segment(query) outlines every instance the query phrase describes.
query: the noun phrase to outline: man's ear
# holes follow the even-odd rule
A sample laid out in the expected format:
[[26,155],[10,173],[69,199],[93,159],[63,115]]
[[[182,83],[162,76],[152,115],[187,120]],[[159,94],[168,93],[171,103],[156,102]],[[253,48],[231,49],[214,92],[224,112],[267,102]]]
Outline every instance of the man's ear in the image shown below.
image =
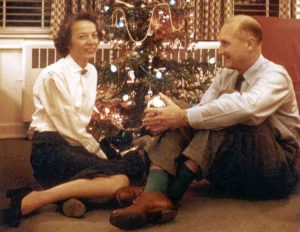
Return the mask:
[[247,43],[247,50],[249,51],[253,50],[253,49],[255,45],[256,40],[255,39],[254,37],[249,37]]

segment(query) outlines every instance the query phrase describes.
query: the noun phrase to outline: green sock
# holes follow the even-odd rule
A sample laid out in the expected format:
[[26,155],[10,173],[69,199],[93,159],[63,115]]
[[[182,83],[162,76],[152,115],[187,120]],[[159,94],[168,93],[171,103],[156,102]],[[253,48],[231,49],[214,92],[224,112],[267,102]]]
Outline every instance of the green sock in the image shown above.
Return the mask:
[[157,169],[152,169],[154,170],[150,170],[144,192],[157,192],[166,193],[167,191],[168,185],[170,181],[171,175],[164,171],[165,170]]
[[167,195],[170,200],[175,204],[177,204],[182,198],[184,194],[187,190],[189,186],[194,179],[196,174],[186,167],[186,165],[182,164],[183,165],[179,166],[175,177],[171,180],[167,190]]

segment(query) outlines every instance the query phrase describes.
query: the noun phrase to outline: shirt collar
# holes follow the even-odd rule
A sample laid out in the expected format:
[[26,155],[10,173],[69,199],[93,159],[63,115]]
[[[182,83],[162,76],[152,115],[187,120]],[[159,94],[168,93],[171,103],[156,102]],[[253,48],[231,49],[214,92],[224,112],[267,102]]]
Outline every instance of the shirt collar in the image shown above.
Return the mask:
[[259,57],[253,65],[245,72],[244,73],[243,75],[247,83],[249,84],[254,73],[258,71],[260,67],[264,62],[265,58],[264,59],[263,55],[260,55]]
[[72,55],[67,55],[66,58],[65,58],[70,67],[72,72],[76,73],[80,73],[83,69],[86,69],[87,71],[87,66],[86,64],[85,68],[81,68],[75,61],[71,56]]

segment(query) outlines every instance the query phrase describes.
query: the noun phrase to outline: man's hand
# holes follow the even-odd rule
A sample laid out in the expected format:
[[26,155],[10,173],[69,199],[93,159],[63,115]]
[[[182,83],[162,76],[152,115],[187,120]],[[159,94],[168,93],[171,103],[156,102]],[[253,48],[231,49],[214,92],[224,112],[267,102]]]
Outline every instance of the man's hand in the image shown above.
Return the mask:
[[162,99],[166,105],[164,108],[149,108],[145,109],[145,116],[142,122],[142,126],[147,127],[145,128],[149,130],[153,133],[160,133],[168,129],[181,127],[187,125],[187,122],[184,120],[185,110],[181,108],[177,105],[169,98],[161,93],[160,94],[161,101]]

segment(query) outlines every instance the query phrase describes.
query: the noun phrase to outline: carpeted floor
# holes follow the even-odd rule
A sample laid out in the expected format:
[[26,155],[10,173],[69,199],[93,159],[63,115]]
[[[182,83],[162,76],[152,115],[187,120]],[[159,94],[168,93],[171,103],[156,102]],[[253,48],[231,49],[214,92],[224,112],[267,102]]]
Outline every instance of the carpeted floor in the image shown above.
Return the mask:
[[[134,231],[150,231],[173,232],[199,231],[204,232],[300,232],[300,182],[295,191],[288,199],[265,201],[251,201],[223,198],[215,194],[210,186],[204,181],[195,183],[192,185],[179,206],[179,214],[173,222],[167,224],[154,226],[141,229]],[[114,227],[109,224],[109,216],[112,209],[108,208],[97,208],[88,212],[84,218],[80,219],[68,218],[55,211],[56,205],[49,205],[32,216],[25,218],[19,228],[8,228],[1,225],[0,232],[112,232],[121,230]],[[21,186],[27,183],[34,184],[29,163],[29,155],[31,142],[26,140],[0,140],[0,153],[1,157],[0,166],[0,203],[1,208],[6,207],[8,203],[4,197],[4,193],[7,188],[12,188]]]

